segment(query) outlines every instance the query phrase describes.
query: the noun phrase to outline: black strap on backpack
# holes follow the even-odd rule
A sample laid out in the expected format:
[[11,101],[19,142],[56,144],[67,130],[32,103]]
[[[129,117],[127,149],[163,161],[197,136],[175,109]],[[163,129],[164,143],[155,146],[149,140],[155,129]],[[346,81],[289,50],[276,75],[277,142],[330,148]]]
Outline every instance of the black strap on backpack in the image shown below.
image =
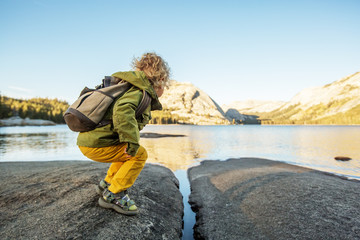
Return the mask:
[[149,105],[151,101],[151,98],[148,93],[144,90],[143,91],[143,96],[141,101],[136,110],[135,114],[136,118],[140,117]]
[[[144,90],[143,91],[143,96],[141,101],[136,110],[135,114],[136,118],[140,117],[149,105],[151,101],[151,98],[148,93]],[[103,80],[101,81],[103,81],[102,85],[98,86],[99,89],[104,88],[110,86],[114,84],[115,78],[111,76],[105,76]]]
[[[144,112],[151,102],[151,98],[148,93],[144,90],[143,91],[143,95],[142,99],[137,108],[135,112],[135,118],[139,118]],[[112,119],[104,119],[100,121],[96,127],[96,128],[104,126],[109,124],[112,123]]]

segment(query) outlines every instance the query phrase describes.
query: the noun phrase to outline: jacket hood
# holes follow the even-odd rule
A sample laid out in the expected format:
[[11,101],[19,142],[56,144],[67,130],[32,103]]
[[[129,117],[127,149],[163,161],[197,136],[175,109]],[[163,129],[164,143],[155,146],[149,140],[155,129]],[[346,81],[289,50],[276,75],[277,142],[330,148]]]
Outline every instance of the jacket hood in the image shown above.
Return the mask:
[[128,71],[126,72],[117,72],[111,75],[114,77],[116,77],[126,81],[137,87],[142,90],[144,90],[149,94],[152,99],[151,104],[151,109],[154,110],[161,110],[162,106],[154,89],[147,78],[143,71]]

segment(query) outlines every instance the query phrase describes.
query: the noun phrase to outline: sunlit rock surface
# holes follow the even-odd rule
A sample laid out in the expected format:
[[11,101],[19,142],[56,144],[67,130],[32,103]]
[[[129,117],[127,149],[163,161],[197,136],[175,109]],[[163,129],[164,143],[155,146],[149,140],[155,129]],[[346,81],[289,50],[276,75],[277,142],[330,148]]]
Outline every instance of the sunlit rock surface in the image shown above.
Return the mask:
[[337,176],[309,169],[269,160],[253,158],[242,158],[223,161],[204,161],[198,166],[190,168],[188,171],[191,188],[190,202],[196,214],[195,239],[285,239],[360,239],[360,203],[359,198],[360,182],[347,180]]
[[27,118],[23,119],[19,117],[10,117],[12,118],[4,119],[0,119],[0,126],[44,126],[55,125],[55,123],[51,121],[47,120],[35,119],[31,119]]
[[202,125],[229,124],[230,122],[226,119],[225,114],[219,105],[213,100],[204,92],[190,83],[177,82],[173,80],[171,81],[169,89],[166,90],[163,95],[160,99],[164,110],[169,111],[173,114],[177,115],[183,119],[183,123]]
[[281,109],[285,109],[295,105],[297,109],[302,109],[298,113],[291,116],[291,119],[298,119],[302,117],[304,113],[303,111],[311,108],[321,104],[327,108],[323,109],[321,114],[316,118],[320,118],[332,115],[338,113],[343,113],[348,111],[355,107],[360,105],[360,72],[351,75],[343,78],[325,86],[309,88],[302,91],[292,98],[288,103],[281,107]]

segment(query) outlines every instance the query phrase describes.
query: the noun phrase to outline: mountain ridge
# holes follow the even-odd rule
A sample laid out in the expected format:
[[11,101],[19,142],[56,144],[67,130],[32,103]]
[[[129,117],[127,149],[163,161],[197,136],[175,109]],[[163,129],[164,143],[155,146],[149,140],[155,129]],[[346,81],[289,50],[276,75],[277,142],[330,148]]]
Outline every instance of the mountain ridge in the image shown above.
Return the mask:
[[352,124],[360,124],[360,72],[356,72],[326,85],[304,89],[297,94],[289,101],[278,108],[270,112],[256,112],[260,118],[269,119],[269,124]]
[[242,113],[246,113],[253,114],[259,112],[270,112],[280,107],[286,103],[285,101],[258,100],[254,99],[248,99],[250,100],[240,101],[235,101],[229,104],[225,104],[221,106],[225,111],[232,108],[237,110]]
[[[199,125],[232,124],[273,124],[360,124],[360,71],[325,85],[317,87],[308,88],[301,91],[287,102],[279,101],[264,101],[258,100],[236,101],[230,104],[220,107],[213,99],[200,89],[188,82],[179,82],[172,80],[169,88],[160,99],[163,105],[164,110],[159,114],[154,113],[155,119],[166,118],[171,119],[170,123],[191,124]],[[169,123],[162,120],[156,120],[155,123]]]
[[178,82],[171,79],[169,87],[159,99],[163,106],[162,113],[156,112],[156,111],[152,114],[156,119],[162,114],[165,114],[169,117],[175,119],[175,123],[190,124],[201,125],[230,124],[229,120],[225,116],[225,114],[219,105],[209,96],[205,92],[188,82]]

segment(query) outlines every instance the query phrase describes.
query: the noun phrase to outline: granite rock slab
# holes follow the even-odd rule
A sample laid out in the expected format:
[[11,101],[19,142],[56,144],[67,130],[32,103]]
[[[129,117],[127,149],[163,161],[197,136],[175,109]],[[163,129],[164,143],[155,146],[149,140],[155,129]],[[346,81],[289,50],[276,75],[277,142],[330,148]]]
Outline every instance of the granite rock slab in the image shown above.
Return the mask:
[[195,239],[360,239],[360,181],[349,180],[330,174],[271,160],[254,158],[241,158],[224,161],[204,161],[198,166],[190,168],[188,172],[191,188],[190,203],[196,214],[196,224],[194,228]]
[[179,182],[170,170],[159,165],[146,164],[134,185],[129,190],[129,195],[135,200],[140,212],[135,216],[124,216],[112,210],[102,208],[98,206],[98,196],[95,190],[95,186],[105,175],[109,164],[99,163],[88,161],[55,161],[51,162],[28,162],[0,163],[0,178],[1,182],[0,195],[0,239],[181,239],[183,209],[182,196],[178,188]]

